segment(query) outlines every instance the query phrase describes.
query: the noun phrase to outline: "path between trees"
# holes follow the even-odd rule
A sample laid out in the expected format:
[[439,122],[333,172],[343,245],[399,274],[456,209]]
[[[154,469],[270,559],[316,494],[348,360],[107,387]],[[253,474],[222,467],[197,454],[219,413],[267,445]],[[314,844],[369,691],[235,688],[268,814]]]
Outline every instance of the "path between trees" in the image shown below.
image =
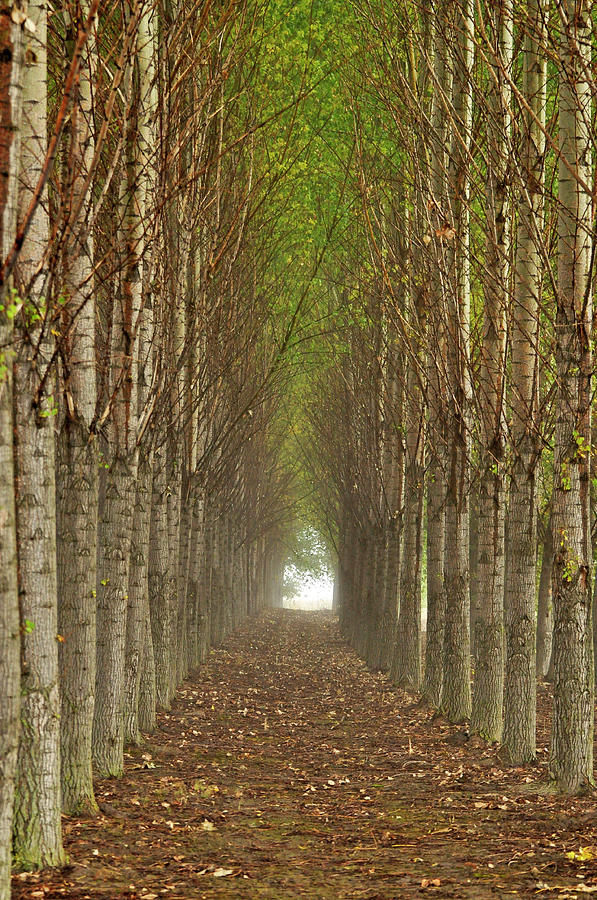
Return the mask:
[[[96,792],[103,811],[97,820],[65,820],[65,841],[71,864],[64,871],[14,877],[14,898],[75,898],[149,900],[160,898],[365,898],[371,900],[432,896],[452,898],[531,896],[570,898],[597,893],[597,821],[594,798],[561,800],[544,791],[545,762],[529,769],[504,770],[494,750],[471,746],[462,733],[393,688],[384,676],[370,673],[340,637],[335,619],[328,615],[280,611],[249,623],[209,657],[209,663],[182,686],[171,711],[160,716],[160,729],[146,746],[128,752],[124,779],[99,781]],[[540,761],[546,760],[546,713],[539,716]],[[540,710],[549,707],[544,693]]]

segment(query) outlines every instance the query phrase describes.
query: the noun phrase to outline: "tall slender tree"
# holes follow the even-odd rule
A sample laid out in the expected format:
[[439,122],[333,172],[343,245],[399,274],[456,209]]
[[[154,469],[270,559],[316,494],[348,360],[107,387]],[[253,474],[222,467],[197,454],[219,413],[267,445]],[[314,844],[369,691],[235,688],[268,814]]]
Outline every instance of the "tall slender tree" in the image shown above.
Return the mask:
[[[12,361],[14,296],[10,293],[10,283],[3,283],[0,293],[0,900],[10,900],[11,836],[13,817],[15,779],[19,729],[20,695],[20,673],[19,660],[20,638],[17,581],[16,532],[14,494]],[[5,9],[0,14],[0,241],[2,260],[6,259],[15,241],[17,222],[17,182],[21,119],[22,41],[22,23],[15,22],[10,10]]]
[[506,655],[503,746],[513,764],[534,760],[536,749],[535,603],[537,527],[537,470],[541,447],[538,402],[539,354],[539,319],[542,285],[542,223],[545,152],[545,89],[546,67],[544,55],[546,12],[544,0],[531,0],[524,21],[524,65],[521,99],[519,171],[515,180],[518,211],[514,291],[512,316],[511,413],[512,419],[510,440],[512,457],[509,493],[505,613]]
[[[56,447],[57,459],[57,523],[58,625],[63,640],[60,644],[61,732],[62,803],[66,814],[96,811],[92,780],[91,745],[95,682],[95,631],[98,473],[97,440],[94,430],[97,398],[96,394],[94,249],[91,216],[93,212],[90,171],[94,155],[93,124],[93,88],[95,68],[95,54],[91,41],[87,42],[74,92],[65,157],[64,192],[68,200],[64,209],[64,240],[62,267],[62,296],[60,397],[61,401],[59,429]],[[80,24],[76,11],[66,8],[67,44],[71,57]],[[89,10],[86,3],[81,6],[80,15],[86,20]]]
[[453,11],[451,42],[453,58],[452,114],[448,171],[451,226],[444,234],[444,238],[450,240],[447,292],[447,313],[446,332],[448,387],[449,393],[447,427],[448,443],[445,558],[446,621],[444,645],[444,678],[441,709],[449,720],[457,722],[469,718],[471,709],[470,670],[469,527],[468,508],[470,453],[470,241],[469,224],[471,127],[472,123],[472,81],[474,9],[471,0],[459,0]]
[[592,264],[593,220],[591,190],[591,133],[592,97],[590,79],[592,44],[591,4],[585,0],[561,0],[557,3],[560,65],[559,94],[558,264],[556,338],[557,387],[553,504],[554,551],[554,714],[551,745],[550,769],[561,790],[571,793],[587,788],[593,781],[594,677],[591,610],[592,596],[592,558],[590,504],[592,369]]
[[[124,729],[123,709],[125,665],[126,614],[129,583],[130,557],[138,462],[137,429],[138,416],[137,391],[138,328],[141,305],[141,275],[139,254],[143,236],[137,167],[137,131],[139,107],[138,82],[134,75],[134,59],[126,58],[127,71],[123,89],[124,107],[121,112],[125,133],[125,144],[119,206],[119,239],[122,258],[116,293],[109,298],[111,305],[111,328],[109,352],[109,416],[106,424],[108,436],[105,446],[105,482],[99,520],[99,542],[97,584],[97,664],[92,742],[93,758],[97,772],[103,775],[119,776],[123,770]],[[124,35],[138,32],[139,6],[127,3],[123,10]]]
[[471,730],[491,741],[500,741],[502,731],[503,681],[503,606],[505,571],[505,444],[506,312],[508,304],[509,268],[510,261],[508,192],[509,128],[511,93],[509,86],[511,75],[513,36],[512,3],[508,0],[503,0],[492,7],[485,33],[488,44],[489,66],[486,137],[487,154],[486,207],[486,240],[482,351],[479,379],[482,459],[479,486],[478,569],[477,578],[479,596],[475,643],[476,666],[471,723]]
[[54,416],[56,412],[49,372],[53,343],[49,328],[53,317],[48,301],[48,275],[49,225],[46,195],[35,205],[36,193],[46,161],[47,147],[47,10],[43,3],[32,3],[28,9],[33,26],[25,52],[19,210],[23,220],[32,207],[34,214],[15,269],[15,285],[19,299],[19,310],[15,320],[16,351],[14,385],[15,470],[19,593],[22,633],[21,662],[21,733],[18,756],[17,787],[13,835],[16,864],[27,869],[61,864],[65,860],[61,831],[60,751],[60,702],[58,678],[55,466],[54,457]]

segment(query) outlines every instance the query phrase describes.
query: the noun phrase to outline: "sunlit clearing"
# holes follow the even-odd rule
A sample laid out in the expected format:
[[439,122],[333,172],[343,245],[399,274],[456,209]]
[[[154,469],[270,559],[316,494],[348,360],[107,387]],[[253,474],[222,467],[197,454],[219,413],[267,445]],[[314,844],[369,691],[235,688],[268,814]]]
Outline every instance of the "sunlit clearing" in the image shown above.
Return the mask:
[[287,609],[302,610],[331,610],[333,598],[333,580],[327,576],[312,578],[303,576],[297,584],[294,579],[297,573],[293,566],[288,566],[287,570],[291,576],[288,580],[293,582],[293,590],[284,593],[283,600],[283,607]]

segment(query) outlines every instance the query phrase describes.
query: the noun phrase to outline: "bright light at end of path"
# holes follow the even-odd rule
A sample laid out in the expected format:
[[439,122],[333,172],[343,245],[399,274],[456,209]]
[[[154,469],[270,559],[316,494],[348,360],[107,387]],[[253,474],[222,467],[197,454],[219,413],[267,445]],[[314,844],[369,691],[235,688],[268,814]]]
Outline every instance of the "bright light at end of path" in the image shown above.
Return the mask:
[[301,582],[299,592],[291,598],[285,597],[283,601],[283,607],[287,609],[316,611],[314,610],[331,610],[333,598],[333,580],[328,578],[312,579],[308,578]]

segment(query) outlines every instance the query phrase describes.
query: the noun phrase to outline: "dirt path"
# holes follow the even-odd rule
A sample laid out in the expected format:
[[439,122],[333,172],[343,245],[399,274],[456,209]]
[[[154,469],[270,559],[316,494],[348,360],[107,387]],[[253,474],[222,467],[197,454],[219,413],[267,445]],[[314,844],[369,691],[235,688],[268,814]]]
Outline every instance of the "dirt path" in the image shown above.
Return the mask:
[[434,896],[445,898],[580,897],[597,892],[597,821],[594,798],[562,802],[544,791],[544,764],[525,770],[504,771],[494,751],[471,747],[460,730],[446,725],[393,689],[384,677],[369,673],[339,637],[336,623],[327,615],[280,612],[248,625],[211,656],[209,664],[183,686],[170,713],[160,716],[160,729],[145,748],[128,753],[126,777],[97,784],[103,814],[98,820],[65,820],[66,842],[71,864],[64,872],[15,877],[15,898],[98,898],[144,900],[159,898],[366,898],[372,900]]

